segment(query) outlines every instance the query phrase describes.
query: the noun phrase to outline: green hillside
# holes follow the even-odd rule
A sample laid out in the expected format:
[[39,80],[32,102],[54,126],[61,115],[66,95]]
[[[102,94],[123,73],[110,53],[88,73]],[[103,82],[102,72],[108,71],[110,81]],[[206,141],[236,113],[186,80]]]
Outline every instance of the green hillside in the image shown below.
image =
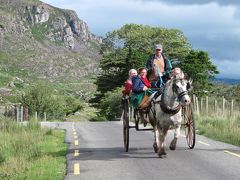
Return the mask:
[[92,79],[99,73],[98,66],[100,57],[98,52],[102,39],[94,35],[90,32],[86,23],[79,19],[74,11],[56,8],[36,0],[10,0],[8,1],[0,0],[0,88],[6,88],[10,89],[13,95],[24,90],[27,86],[37,84],[39,81],[44,82],[61,94],[72,95],[82,99],[89,99],[92,94],[96,89]]

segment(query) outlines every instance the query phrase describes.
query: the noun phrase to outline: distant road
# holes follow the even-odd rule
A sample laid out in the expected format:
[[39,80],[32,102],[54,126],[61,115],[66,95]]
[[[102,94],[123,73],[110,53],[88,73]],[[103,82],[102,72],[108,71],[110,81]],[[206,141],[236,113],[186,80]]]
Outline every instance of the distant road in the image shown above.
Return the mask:
[[[178,142],[177,149],[173,151],[168,150],[168,156],[164,159],[159,158],[154,152],[152,147],[153,141],[153,133],[149,131],[145,132],[139,132],[134,129],[130,129],[130,141],[129,152],[125,152],[123,147],[122,122],[89,122],[73,123],[69,122],[55,123],[50,123],[46,122],[41,125],[52,127],[66,129],[66,136],[65,140],[69,145],[69,149],[67,157],[67,162],[68,166],[66,180],[147,180],[233,180],[240,180],[240,147],[238,147],[211,140],[202,136],[197,136],[196,147],[192,150],[188,149],[185,138],[181,137]],[[173,132],[169,131],[167,147],[173,136]]]

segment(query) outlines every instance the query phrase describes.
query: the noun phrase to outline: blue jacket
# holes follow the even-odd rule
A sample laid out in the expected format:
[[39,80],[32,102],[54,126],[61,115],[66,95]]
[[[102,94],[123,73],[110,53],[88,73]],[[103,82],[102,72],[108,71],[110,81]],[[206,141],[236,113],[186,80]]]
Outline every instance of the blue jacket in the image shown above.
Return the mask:
[[134,93],[138,93],[143,92],[144,84],[140,78],[139,76],[133,76],[132,79],[132,90]]

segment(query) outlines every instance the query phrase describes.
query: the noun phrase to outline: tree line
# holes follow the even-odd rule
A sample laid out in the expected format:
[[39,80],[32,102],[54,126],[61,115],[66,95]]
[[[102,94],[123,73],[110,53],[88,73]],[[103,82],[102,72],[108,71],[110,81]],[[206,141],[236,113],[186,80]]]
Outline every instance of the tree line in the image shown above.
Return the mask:
[[176,29],[170,29],[158,27],[152,27],[143,25],[131,24],[127,24],[120,28],[108,33],[104,39],[100,49],[100,53],[102,56],[100,63],[101,72],[97,78],[95,83],[97,86],[97,91],[94,98],[91,101],[94,105],[100,109],[99,113],[108,119],[112,119],[120,115],[121,88],[128,76],[128,71],[132,68],[138,69],[139,68],[145,66],[147,60],[150,55],[154,53],[154,44],[163,44],[164,55],[172,62],[173,66],[179,67],[193,79],[194,93],[200,96],[209,91],[210,91],[213,86],[210,80],[218,73],[216,66],[212,64],[208,54],[206,51],[198,50],[194,50],[188,40],[180,30]]

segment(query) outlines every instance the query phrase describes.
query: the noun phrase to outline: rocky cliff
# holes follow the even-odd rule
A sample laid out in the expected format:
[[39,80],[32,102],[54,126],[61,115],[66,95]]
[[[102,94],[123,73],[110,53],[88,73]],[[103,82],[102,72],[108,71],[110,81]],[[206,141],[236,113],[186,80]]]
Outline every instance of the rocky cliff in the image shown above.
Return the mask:
[[71,81],[83,81],[92,77],[98,73],[99,47],[101,43],[102,39],[94,35],[90,32],[86,23],[78,18],[74,11],[56,8],[37,0],[0,0],[0,64],[1,76],[6,73],[16,74],[22,78],[30,79],[35,78],[46,79],[52,81],[62,81],[66,82]]

